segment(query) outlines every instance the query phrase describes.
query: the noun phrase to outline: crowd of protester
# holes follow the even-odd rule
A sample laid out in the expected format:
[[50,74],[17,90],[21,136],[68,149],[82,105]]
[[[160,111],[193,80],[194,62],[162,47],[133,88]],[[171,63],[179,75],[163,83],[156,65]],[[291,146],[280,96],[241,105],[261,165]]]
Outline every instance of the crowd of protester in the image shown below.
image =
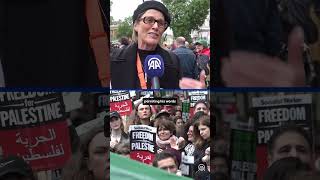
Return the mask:
[[[118,112],[114,111],[110,112],[110,145],[111,151],[124,156],[129,157],[130,153],[130,148],[129,127],[132,125],[145,125],[157,128],[157,135],[156,139],[157,149],[155,157],[151,165],[158,168],[162,169],[180,176],[182,175],[197,179],[203,180],[210,179],[210,146],[212,142],[210,136],[210,114],[208,102],[201,100],[194,105],[194,114],[185,121],[182,116],[181,102],[176,105],[151,105],[143,104],[140,100],[140,103],[134,103],[135,105],[131,114],[127,120],[123,119]],[[190,174],[182,174],[181,169],[183,165],[182,160],[182,154],[194,157],[194,164],[190,166],[192,169]]]
[[[267,168],[261,177],[256,177],[257,179],[270,180],[292,180],[309,179],[315,180],[320,178],[320,170],[317,164],[317,156],[314,150],[314,138],[310,131],[292,122],[288,122],[276,127],[270,138],[267,142]],[[221,118],[221,113],[217,108],[215,111],[215,118],[217,118],[216,128],[217,132],[213,139],[213,170],[212,168],[213,174],[212,176],[214,180],[232,180],[232,162],[233,160],[230,153],[232,149],[230,149],[231,145],[230,134],[230,126],[223,122]],[[260,155],[259,159],[264,159]],[[259,168],[258,162],[256,167]],[[236,149],[232,151],[237,151]]]

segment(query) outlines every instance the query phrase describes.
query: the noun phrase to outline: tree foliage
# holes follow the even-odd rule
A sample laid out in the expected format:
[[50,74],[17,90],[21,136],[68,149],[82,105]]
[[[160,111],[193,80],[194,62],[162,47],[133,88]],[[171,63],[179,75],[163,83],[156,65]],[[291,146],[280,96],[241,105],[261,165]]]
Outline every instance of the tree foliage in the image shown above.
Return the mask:
[[112,25],[114,21],[114,19],[111,15],[112,8],[111,8],[113,4],[112,0],[110,0],[110,25]]
[[117,38],[120,38],[124,36],[127,37],[131,37],[132,33],[132,18],[130,17],[126,17],[124,21],[120,22],[118,27]]
[[170,27],[171,27],[173,31],[174,37],[180,36],[184,36],[188,41],[192,40],[190,35],[192,30],[199,30],[199,29],[204,23],[206,18],[209,13],[210,5],[210,0],[162,0],[162,1],[166,6],[168,8],[172,18]]

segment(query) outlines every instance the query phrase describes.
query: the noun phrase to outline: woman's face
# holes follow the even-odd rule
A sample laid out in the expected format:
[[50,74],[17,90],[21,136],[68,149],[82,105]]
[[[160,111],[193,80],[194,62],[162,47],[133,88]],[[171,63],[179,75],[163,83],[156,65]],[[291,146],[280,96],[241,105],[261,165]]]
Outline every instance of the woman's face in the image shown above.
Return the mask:
[[206,105],[202,103],[200,103],[196,105],[195,109],[194,114],[200,111],[202,111],[206,114],[208,114],[208,109]]
[[[166,24],[165,19],[163,15],[160,11],[153,9],[148,9],[142,16],[139,20],[139,21],[134,24],[134,29],[138,34],[138,45],[140,49],[155,48],[160,41],[162,35],[166,28],[167,27],[161,27],[160,23],[162,26],[165,22]],[[156,20],[158,22],[153,24],[152,24],[152,19]]]
[[176,126],[178,127],[182,127],[183,125],[183,120],[181,119],[177,119],[176,122]]
[[296,157],[300,159],[303,162],[307,164],[311,164],[311,150],[307,141],[303,136],[295,132],[286,132],[281,135],[275,140],[274,145],[272,152],[268,156],[269,165],[278,160],[287,157]]
[[170,130],[165,129],[165,127],[159,127],[158,132],[159,139],[163,141],[167,140],[171,137],[172,133],[171,134]]
[[192,126],[190,126],[187,133],[188,141],[193,142],[194,142],[194,138],[193,131],[194,127]]
[[112,130],[116,130],[120,129],[121,125],[121,123],[122,123],[120,118],[114,117],[113,116],[110,120],[110,127]]
[[95,180],[105,180],[106,175],[108,178],[109,174],[109,150],[107,140],[109,140],[105,137],[103,132],[100,132],[92,139],[89,145],[89,152],[88,169],[93,172]]
[[200,132],[200,136],[204,139],[206,140],[210,138],[210,128],[208,126],[200,124],[198,128],[199,132]]
[[150,107],[149,105],[145,105],[141,104],[138,106],[138,110],[137,114],[140,119],[146,119],[150,117],[151,116],[151,112]]

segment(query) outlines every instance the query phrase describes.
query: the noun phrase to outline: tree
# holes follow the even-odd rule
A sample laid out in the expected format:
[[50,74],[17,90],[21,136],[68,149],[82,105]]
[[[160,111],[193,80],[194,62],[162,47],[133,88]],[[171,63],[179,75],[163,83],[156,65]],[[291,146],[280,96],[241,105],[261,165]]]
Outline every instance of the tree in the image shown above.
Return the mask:
[[204,24],[206,18],[209,12],[210,4],[210,0],[162,0],[162,1],[166,6],[168,8],[172,18],[170,26],[171,27],[173,31],[174,37],[178,36],[182,36],[184,37],[189,41],[191,41],[191,37],[190,35],[193,30],[199,30],[200,26]]
[[[110,25],[112,25],[114,21],[114,19],[110,14]],[[112,0],[110,0],[110,13],[112,9],[111,8],[113,4]]]
[[124,36],[127,37],[131,37],[132,33],[132,18],[130,17],[126,17],[124,21],[121,21],[121,23],[119,23],[117,35],[117,38],[120,38]]

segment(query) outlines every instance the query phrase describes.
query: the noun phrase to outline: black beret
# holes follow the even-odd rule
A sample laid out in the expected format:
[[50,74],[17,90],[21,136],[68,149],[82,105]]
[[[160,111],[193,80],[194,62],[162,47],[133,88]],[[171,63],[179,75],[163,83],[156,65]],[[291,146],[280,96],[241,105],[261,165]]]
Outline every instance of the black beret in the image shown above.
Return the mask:
[[154,9],[159,11],[163,14],[165,19],[168,24],[169,27],[171,20],[171,18],[168,10],[161,2],[155,1],[145,1],[137,7],[137,8],[134,12],[133,17],[132,15],[133,24],[137,18],[139,14],[141,14],[150,9]]

